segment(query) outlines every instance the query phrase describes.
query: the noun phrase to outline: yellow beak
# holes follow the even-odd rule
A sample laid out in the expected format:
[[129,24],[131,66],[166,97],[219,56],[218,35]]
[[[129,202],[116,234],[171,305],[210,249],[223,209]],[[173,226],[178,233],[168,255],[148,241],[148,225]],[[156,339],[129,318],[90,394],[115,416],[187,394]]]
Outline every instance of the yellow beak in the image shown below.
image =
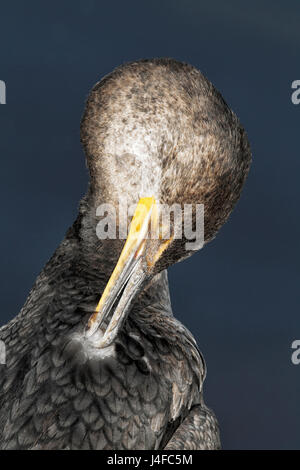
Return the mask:
[[152,253],[150,258],[146,256],[145,249],[150,230],[152,234],[159,228],[159,211],[154,197],[146,197],[140,199],[137,205],[130,227],[128,236],[118,261],[105,288],[94,313],[89,320],[86,334],[89,338],[97,331],[108,317],[114,304],[120,293],[124,289],[123,293],[104,335],[98,345],[98,347],[107,347],[112,343],[126,318],[128,311],[133,299],[142,288],[151,276],[151,270],[154,265],[171,240],[165,240],[159,244],[154,254]]

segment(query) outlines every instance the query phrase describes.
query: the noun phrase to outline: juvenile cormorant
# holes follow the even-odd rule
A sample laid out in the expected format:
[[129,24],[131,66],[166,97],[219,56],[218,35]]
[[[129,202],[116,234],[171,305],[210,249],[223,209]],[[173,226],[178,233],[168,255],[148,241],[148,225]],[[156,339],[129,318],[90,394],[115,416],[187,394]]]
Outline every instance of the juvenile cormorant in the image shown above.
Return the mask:
[[[0,338],[6,346],[6,364],[0,366],[0,449],[218,449],[220,445],[218,426],[214,413],[205,406],[202,394],[205,366],[193,336],[173,315],[170,302],[166,267],[194,253],[186,248],[186,238],[175,237],[177,219],[172,219],[172,231],[167,239],[161,235],[164,230],[160,220],[160,205],[204,204],[204,244],[212,239],[228,217],[239,196],[249,168],[251,157],[247,137],[239,121],[210,82],[195,67],[170,59],[153,59],[134,62],[118,68],[95,85],[88,98],[81,124],[81,138],[90,174],[90,182],[87,193],[81,202],[78,217],[37,279],[24,306],[18,316],[0,329]],[[135,204],[136,208],[126,243],[121,237],[100,239],[97,233],[99,218],[98,207],[105,203],[117,208],[125,198],[128,205]],[[161,237],[147,237],[150,221],[159,228]],[[115,224],[120,227],[118,215]]]

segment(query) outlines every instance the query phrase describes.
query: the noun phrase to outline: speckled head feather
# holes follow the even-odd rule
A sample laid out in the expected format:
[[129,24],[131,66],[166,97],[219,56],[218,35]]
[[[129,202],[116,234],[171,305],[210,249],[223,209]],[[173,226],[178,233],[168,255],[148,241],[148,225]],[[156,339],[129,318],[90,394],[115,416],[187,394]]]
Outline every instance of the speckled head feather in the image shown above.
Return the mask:
[[[190,65],[166,58],[146,60],[126,64],[118,68],[95,85],[88,98],[81,124],[81,136],[91,176],[91,191],[95,200],[116,203],[120,198],[127,196],[132,204],[145,195],[153,195],[163,204],[203,203],[205,212],[205,242],[211,240],[228,217],[239,197],[250,166],[251,154],[246,134],[235,114],[231,111],[218,91],[198,70]],[[171,246],[170,263],[186,256],[183,240]]]

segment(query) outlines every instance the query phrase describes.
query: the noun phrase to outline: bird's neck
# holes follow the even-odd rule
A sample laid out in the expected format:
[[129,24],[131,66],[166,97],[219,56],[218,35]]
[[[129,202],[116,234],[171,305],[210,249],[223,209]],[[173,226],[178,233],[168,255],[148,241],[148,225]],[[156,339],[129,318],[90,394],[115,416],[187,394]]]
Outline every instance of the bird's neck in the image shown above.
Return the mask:
[[[73,263],[75,261],[80,276],[87,284],[88,289],[97,293],[100,298],[105,287],[118,260],[124,244],[124,240],[114,239],[98,240],[95,229],[95,221],[91,213],[81,213],[68,232],[66,238],[73,247],[74,252],[72,257]],[[139,295],[133,305],[132,311],[134,315],[142,316],[143,312],[147,315],[146,309],[151,306],[160,305],[161,310],[168,315],[172,315],[169,288],[167,275],[167,271],[164,270],[153,278]]]

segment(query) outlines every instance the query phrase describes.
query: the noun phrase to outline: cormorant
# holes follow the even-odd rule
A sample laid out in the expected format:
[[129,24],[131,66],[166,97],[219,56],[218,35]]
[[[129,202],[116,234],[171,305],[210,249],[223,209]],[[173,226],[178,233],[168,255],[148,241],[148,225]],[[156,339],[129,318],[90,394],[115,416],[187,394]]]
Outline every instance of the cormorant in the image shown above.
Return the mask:
[[[0,366],[0,449],[218,449],[220,445],[218,425],[213,412],[204,405],[202,390],[205,373],[205,365],[192,334],[172,315],[166,268],[195,252],[186,248],[187,239],[174,236],[179,226],[176,218],[171,219],[171,233],[166,239],[160,217],[160,205],[193,205],[191,227],[195,228],[195,204],[204,204],[204,244],[211,240],[226,220],[238,199],[250,166],[251,155],[247,137],[238,119],[209,81],[195,67],[170,59],[150,59],[130,63],[119,67],[96,84],[88,97],[81,124],[81,138],[90,174],[90,183],[86,195],[81,202],[77,219],[37,279],[19,315],[0,329],[0,338],[6,346],[6,364]],[[136,206],[126,243],[121,237],[100,239],[97,233],[99,218],[98,207],[105,203],[117,209],[125,198],[128,205]],[[160,236],[155,238],[148,237],[150,221],[158,228]],[[121,229],[120,217],[116,215],[116,228]]]

